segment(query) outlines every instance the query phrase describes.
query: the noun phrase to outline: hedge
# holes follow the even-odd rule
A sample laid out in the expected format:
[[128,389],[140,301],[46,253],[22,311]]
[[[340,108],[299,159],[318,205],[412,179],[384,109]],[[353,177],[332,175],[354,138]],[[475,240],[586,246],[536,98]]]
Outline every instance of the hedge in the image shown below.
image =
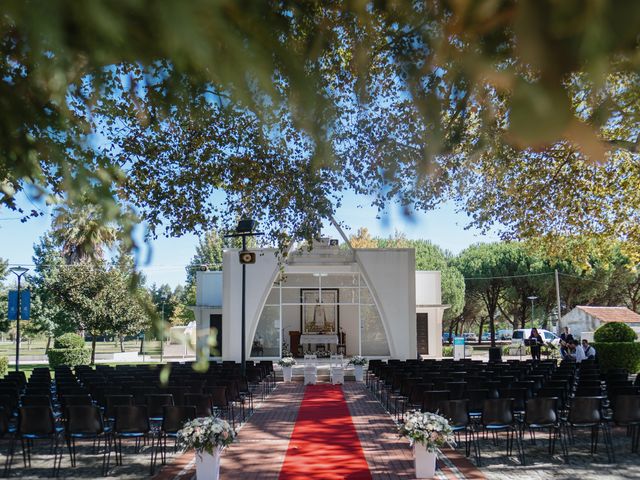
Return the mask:
[[626,342],[634,342],[637,340],[637,336],[633,329],[624,323],[615,322],[611,322],[603,325],[594,332],[594,342],[601,343]]
[[73,366],[80,365],[88,365],[90,362],[91,350],[86,348],[74,348],[66,349],[54,348],[49,350],[47,353],[50,367],[54,368],[61,365]]
[[0,357],[0,377],[4,377],[8,373],[9,363],[8,358],[6,357]]
[[636,373],[640,371],[640,343],[634,342],[597,342],[592,344],[596,351],[596,357],[601,369],[605,371],[615,368],[623,368],[632,373]]
[[445,357],[453,357],[453,353],[454,347],[449,345],[450,346],[443,346],[442,351],[442,356]]
[[85,343],[84,339],[80,336],[74,333],[67,333],[57,337],[54,341],[54,349],[81,349],[85,348]]

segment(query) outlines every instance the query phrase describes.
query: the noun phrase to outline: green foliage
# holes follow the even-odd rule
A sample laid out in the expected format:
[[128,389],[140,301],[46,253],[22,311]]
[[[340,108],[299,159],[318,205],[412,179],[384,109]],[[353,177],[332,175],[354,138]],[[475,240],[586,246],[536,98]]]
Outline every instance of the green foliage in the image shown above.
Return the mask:
[[454,349],[454,347],[450,345],[445,345],[447,346],[443,346],[442,351],[442,356],[445,357],[453,357]]
[[[377,207],[396,198],[404,208],[430,209],[451,197],[470,213],[473,223],[483,226],[504,225],[505,235],[531,237],[541,233],[576,233],[638,238],[636,194],[638,92],[637,27],[640,9],[636,2],[598,2],[586,9],[582,2],[481,2],[379,2],[254,2],[247,3],[239,14],[225,1],[160,2],[151,10],[146,2],[75,2],[48,0],[44,13],[27,2],[7,2],[0,53],[11,60],[0,67],[4,84],[2,131],[18,133],[0,138],[5,204],[16,209],[13,192],[30,184],[44,192],[60,192],[70,201],[90,191],[90,201],[103,207],[100,223],[121,219],[119,204],[133,204],[154,231],[165,223],[172,234],[201,230],[219,222],[233,222],[241,212],[262,212],[273,239],[284,245],[294,236],[312,237],[348,190],[371,195]],[[106,139],[96,149],[91,134]]]
[[597,353],[597,357],[601,370],[606,371],[615,368],[622,368],[626,369],[631,373],[636,373],[640,372],[640,343],[636,342],[595,342],[593,345]]
[[612,322],[608,322],[598,328],[594,333],[594,341],[598,343],[604,342],[608,343],[625,342],[635,342],[637,339],[637,335],[633,329],[624,323]]
[[74,333],[67,333],[63,335],[54,339],[54,349],[78,349],[85,348],[85,340],[81,336]]
[[86,348],[72,348],[66,349],[54,348],[50,348],[47,353],[50,368],[54,368],[58,366],[64,365],[68,366],[85,365],[89,364],[91,359],[91,350]]
[[7,357],[1,356],[0,357],[0,378],[2,378],[8,373],[9,365],[9,361]]

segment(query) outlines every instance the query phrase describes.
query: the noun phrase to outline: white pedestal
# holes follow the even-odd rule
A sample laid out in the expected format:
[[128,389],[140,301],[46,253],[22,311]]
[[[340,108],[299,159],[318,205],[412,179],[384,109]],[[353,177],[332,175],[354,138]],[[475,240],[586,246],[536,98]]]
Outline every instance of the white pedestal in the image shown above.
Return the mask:
[[220,458],[220,449],[215,449],[213,455],[206,452],[196,452],[196,480],[219,480]]
[[362,382],[363,380],[363,366],[361,365],[354,365],[354,373],[356,382]]
[[415,443],[414,446],[414,456],[415,462],[416,478],[420,479],[425,478],[433,478],[435,475],[435,471],[437,454],[434,452],[428,452],[424,445]]
[[313,384],[315,385],[317,381],[317,366],[307,365],[304,368],[304,384],[306,385]]
[[282,368],[284,380],[286,382],[291,382],[292,380],[292,367],[283,366]]

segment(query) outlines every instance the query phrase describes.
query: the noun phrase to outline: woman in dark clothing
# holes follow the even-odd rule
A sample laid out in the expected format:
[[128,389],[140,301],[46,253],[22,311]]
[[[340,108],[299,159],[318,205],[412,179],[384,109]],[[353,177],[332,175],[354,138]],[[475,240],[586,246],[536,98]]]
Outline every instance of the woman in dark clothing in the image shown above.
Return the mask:
[[545,343],[542,337],[535,327],[533,328],[530,335],[529,339],[529,343],[531,352],[532,360],[541,360],[541,346]]

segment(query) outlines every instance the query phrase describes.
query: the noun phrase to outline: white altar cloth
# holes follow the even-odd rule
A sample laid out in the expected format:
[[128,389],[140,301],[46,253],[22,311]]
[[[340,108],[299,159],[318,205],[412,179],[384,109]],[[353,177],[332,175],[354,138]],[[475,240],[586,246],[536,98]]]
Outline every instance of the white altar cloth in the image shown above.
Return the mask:
[[300,337],[300,343],[303,344],[338,344],[338,336],[331,334],[302,334]]

